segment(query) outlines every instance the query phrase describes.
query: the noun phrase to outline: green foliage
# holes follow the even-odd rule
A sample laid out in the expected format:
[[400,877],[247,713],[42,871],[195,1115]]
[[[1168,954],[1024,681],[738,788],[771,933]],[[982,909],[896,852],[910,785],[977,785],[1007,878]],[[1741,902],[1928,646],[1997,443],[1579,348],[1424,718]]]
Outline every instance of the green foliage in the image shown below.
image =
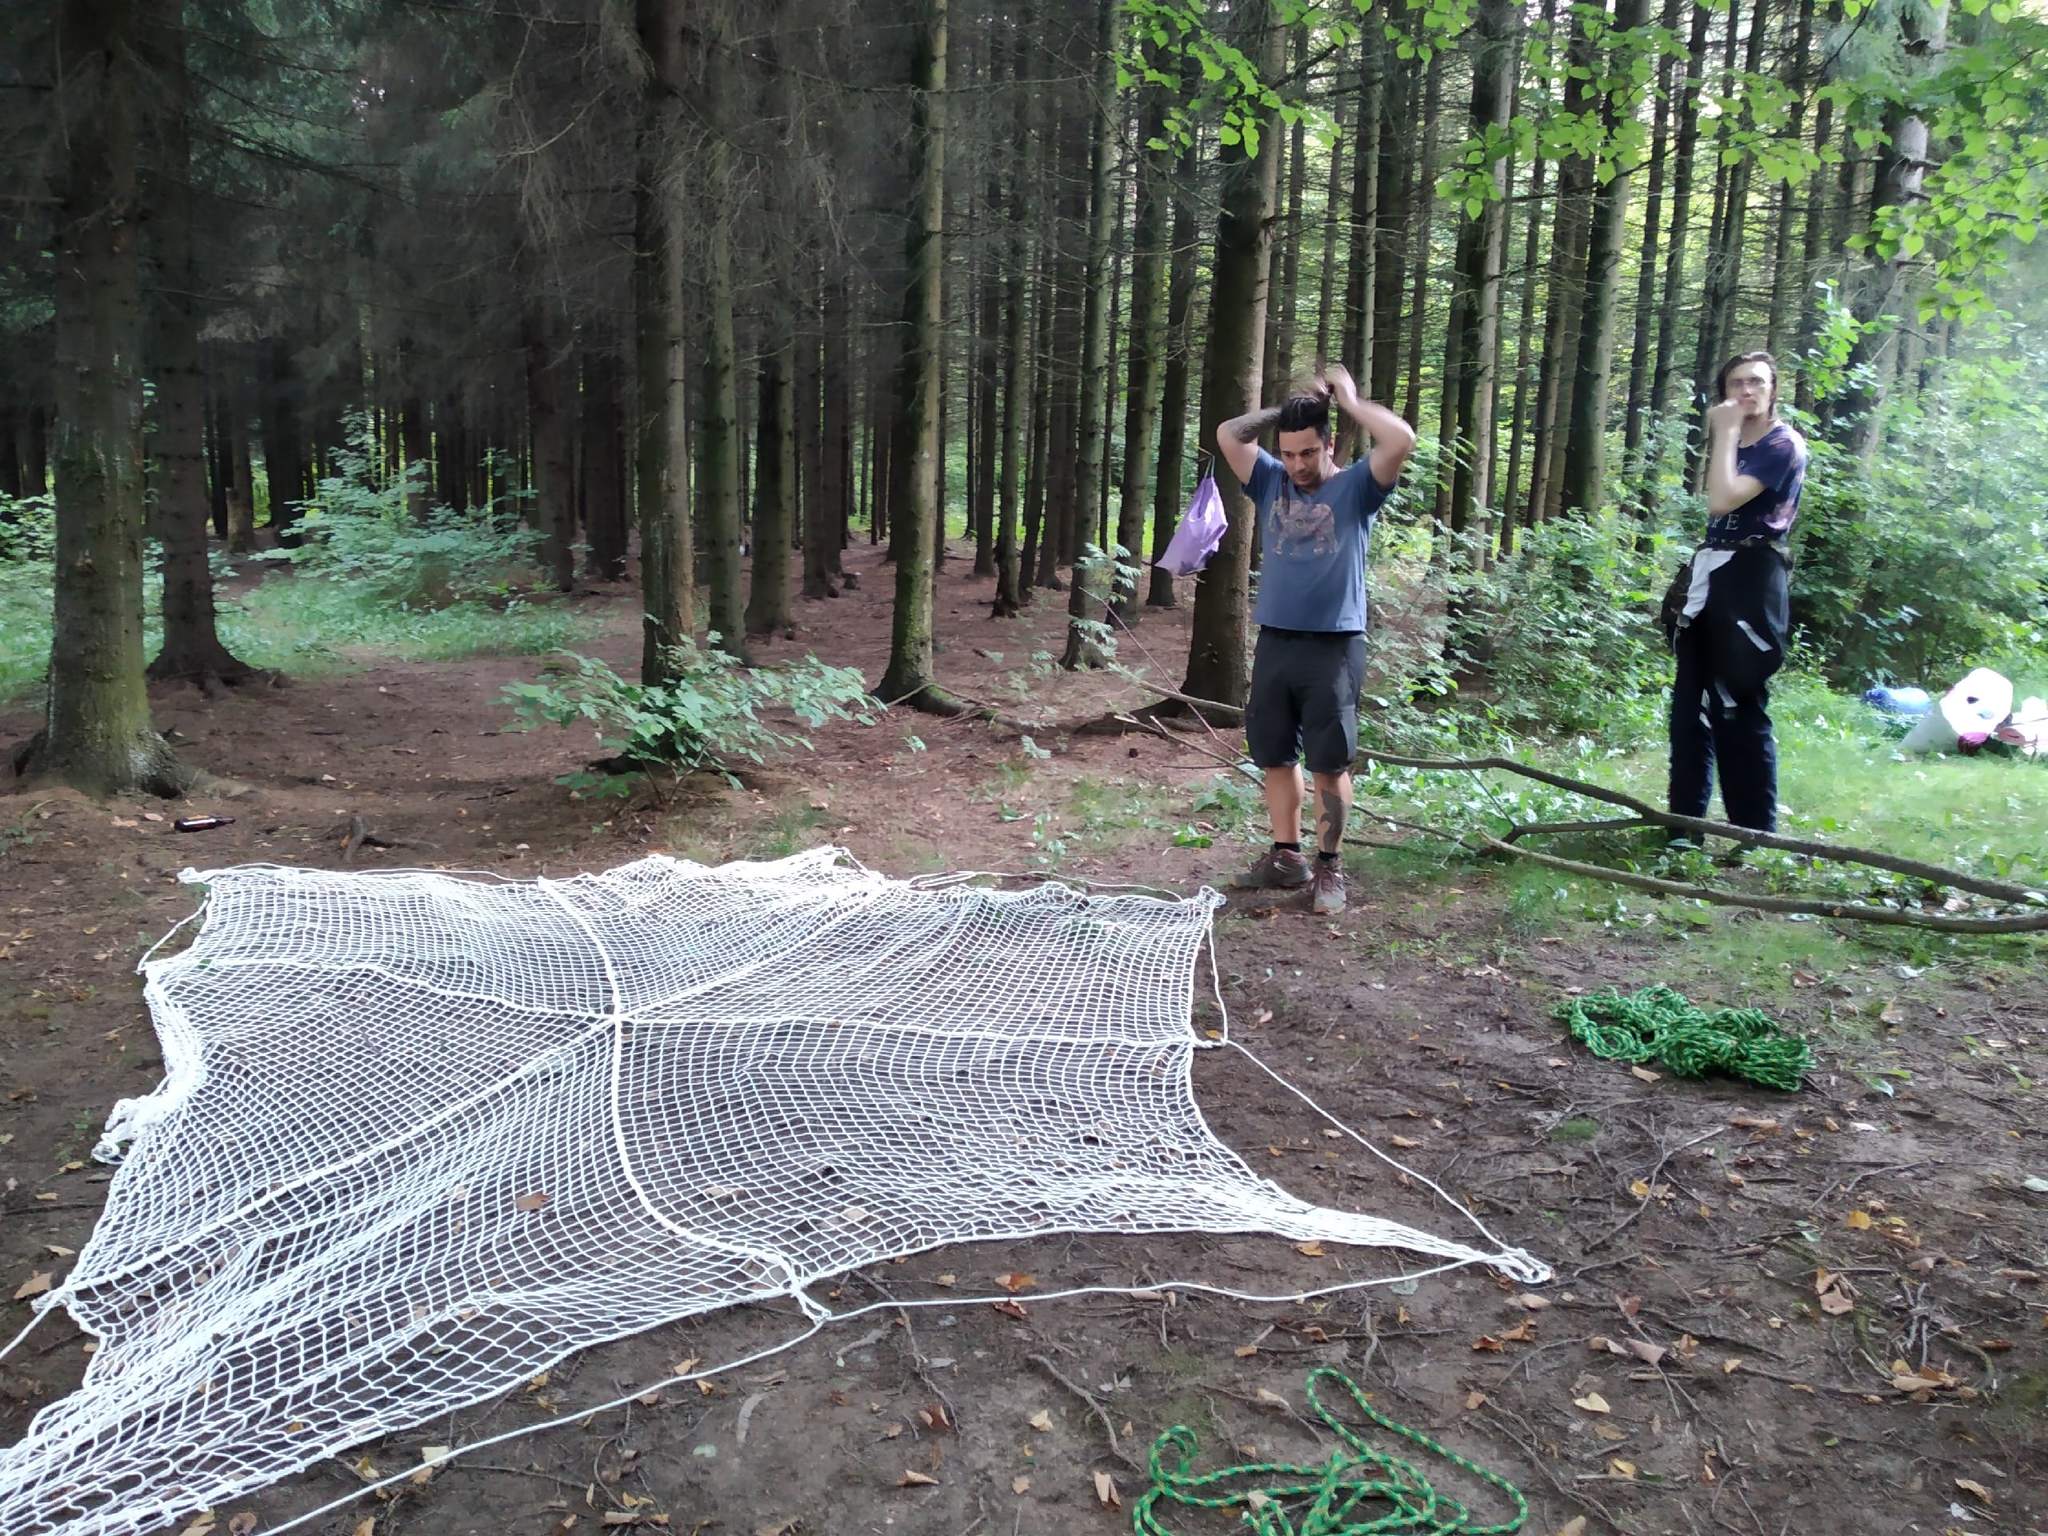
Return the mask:
[[1829,675],[1842,685],[1859,687],[1873,679],[1905,681],[1940,691],[1970,666],[1989,664],[2024,672],[2048,652],[2048,443],[2038,429],[2038,390],[2048,359],[2009,353],[1956,361],[1936,398],[1926,403],[1896,401],[1887,413],[1885,448],[1868,466],[1813,435],[1799,542],[1804,553],[1794,584],[1800,615],[1827,647]]
[[53,504],[49,495],[26,498],[0,497],[0,700],[17,695],[41,679],[48,663],[52,606]]
[[346,444],[334,452],[332,472],[317,483],[315,495],[303,504],[298,528],[303,544],[268,555],[305,571],[363,586],[384,600],[405,607],[433,607],[505,595],[533,581],[540,536],[501,501],[472,512],[459,514],[440,504],[414,514],[429,472],[423,463],[412,463],[396,476],[385,473],[366,414],[348,417]]
[[[669,649],[671,681],[651,685],[623,679],[602,661],[572,653],[542,681],[507,685],[503,692],[516,708],[519,729],[585,722],[595,727],[607,760],[597,768],[563,775],[558,780],[578,795],[628,795],[639,775],[666,774],[677,780],[699,771],[715,771],[737,786],[737,766],[763,763],[770,754],[811,748],[804,731],[841,718],[871,722],[880,711],[856,669],[830,666],[812,656],[780,668],[749,668],[728,653],[683,642]],[[794,715],[797,726],[769,722],[762,714],[773,709]]]
[[[361,516],[349,516],[339,551],[329,565],[324,551],[312,551],[296,573],[280,573],[240,592],[218,591],[218,628],[229,648],[250,663],[303,677],[343,671],[367,653],[407,660],[450,660],[480,654],[544,653],[583,643],[595,630],[594,622],[553,602],[513,596],[463,597],[433,605],[410,605],[389,595],[386,584],[370,578],[368,564],[346,556]],[[53,518],[50,496],[0,503],[0,700],[19,696],[39,684],[47,667],[51,639]],[[145,650],[152,653],[160,639],[161,587],[152,543],[143,579]],[[217,582],[235,574],[218,554],[214,561]],[[385,547],[401,546],[409,535],[400,532]]]
[[1588,519],[1557,519],[1525,533],[1519,557],[1468,579],[1465,601],[1485,614],[1484,625],[1459,638],[1474,663],[1484,662],[1494,716],[1510,730],[1558,735],[1592,734],[1610,746],[1644,738],[1662,727],[1662,699],[1672,665],[1654,618],[1672,560],[1660,550],[1635,554],[1632,526],[1612,513]]
[[[1919,304],[1922,319],[1976,317],[1991,308],[1990,285],[2010,268],[2014,252],[2035,242],[2048,211],[2048,22],[2035,9],[2003,0],[1962,0],[1961,12],[1985,20],[1969,27],[1951,17],[1946,45],[1936,50],[1889,48],[1869,57],[1862,68],[1821,91],[1834,99],[1851,141],[1865,153],[1885,139],[1890,123],[1909,114],[1923,119],[1936,150],[1917,197],[1877,211],[1868,233],[1855,236],[1851,244],[1883,263],[1912,263],[1927,279]],[[1854,0],[1846,8],[1852,18],[1866,7]]]
[[253,663],[304,678],[347,670],[369,655],[411,661],[450,661],[472,656],[544,654],[586,643],[596,634],[597,621],[556,602],[515,597],[501,602],[460,601],[437,607],[401,607],[373,591],[342,579],[299,575],[273,577],[220,606],[219,627],[223,639],[236,654]]

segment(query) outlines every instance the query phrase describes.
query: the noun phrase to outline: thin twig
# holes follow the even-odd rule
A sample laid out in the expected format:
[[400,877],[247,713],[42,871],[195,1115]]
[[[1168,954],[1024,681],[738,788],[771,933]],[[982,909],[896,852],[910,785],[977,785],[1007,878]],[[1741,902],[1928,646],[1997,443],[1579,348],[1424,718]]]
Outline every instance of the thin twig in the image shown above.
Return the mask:
[[1614,1228],[1588,1245],[1585,1251],[1589,1253],[1595,1251],[1617,1236],[1636,1220],[1653,1200],[1657,1177],[1673,1156],[1680,1152],[1723,1133],[1722,1128],[1717,1127],[1678,1146],[1665,1151],[1644,1183],[1652,1192],[1642,1197],[1638,1205]]
[[1139,1464],[1122,1450],[1113,1422],[1107,1412],[1093,1396],[1065,1375],[1044,1355],[1032,1354],[1028,1359],[1064,1388],[1086,1404],[1101,1424],[1107,1437],[1112,1455],[1134,1469],[1139,1469]]

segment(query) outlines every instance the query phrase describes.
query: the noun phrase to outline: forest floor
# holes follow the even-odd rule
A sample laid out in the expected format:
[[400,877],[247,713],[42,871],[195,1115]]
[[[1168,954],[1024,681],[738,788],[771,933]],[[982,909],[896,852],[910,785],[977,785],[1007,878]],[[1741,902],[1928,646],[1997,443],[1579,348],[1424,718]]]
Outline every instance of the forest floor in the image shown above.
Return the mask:
[[[1216,930],[1231,1033],[1292,1082],[1557,1270],[1534,1294],[1472,1268],[1306,1304],[1253,1305],[1164,1287],[1170,1278],[1283,1294],[1385,1271],[1390,1255],[1243,1237],[1067,1238],[961,1247],[857,1273],[829,1288],[841,1307],[932,1291],[942,1270],[977,1294],[1029,1275],[1014,1304],[874,1314],[768,1360],[500,1447],[320,1519],[319,1532],[554,1534],[637,1527],[750,1536],[992,1536],[1127,1528],[1152,1438],[1176,1422],[1198,1433],[1204,1460],[1323,1459],[1332,1443],[1304,1420],[1303,1374],[1324,1363],[1353,1374],[1380,1408],[1521,1485],[1533,1506],[1528,1533],[2048,1532],[2048,1129],[2036,1084],[2048,1071],[2048,1001],[2038,965],[1908,964],[1858,936],[1716,911],[1689,938],[1540,909],[1483,866],[1436,870],[1365,854],[1353,864],[1350,910],[1327,922],[1281,902],[1232,900]],[[1016,731],[899,714],[818,731],[815,749],[752,774],[742,790],[698,780],[661,805],[575,802],[553,780],[593,754],[587,734],[511,732],[501,685],[537,675],[532,656],[403,663],[363,654],[352,672],[215,701],[160,688],[154,706],[187,760],[240,783],[236,796],[175,805],[15,790],[0,803],[0,1299],[64,1267],[91,1234],[110,1176],[88,1154],[112,1101],[148,1091],[162,1067],[133,964],[194,901],[178,870],[259,860],[338,866],[350,817],[397,847],[357,851],[351,867],[441,864],[523,876],[605,868],[657,850],[710,860],[838,843],[884,873],[1029,868],[1187,889],[1223,882],[1256,849],[1221,828],[1215,763],[1158,738]],[[581,1353],[532,1386],[328,1461],[214,1512],[270,1525],[446,1447],[610,1399],[691,1359],[736,1359],[800,1329],[786,1305],[729,1310]],[[1797,1095],[1634,1072],[1573,1045],[1550,1012],[1568,992],[1656,981],[1713,1004],[1759,1001],[1814,1038],[1820,1066]],[[1210,1125],[1257,1168],[1304,1197],[1457,1235],[1462,1219],[1325,1126],[1233,1052],[1202,1058],[1196,1087]],[[994,622],[964,558],[942,575],[939,672],[946,684],[1030,718],[1073,723],[1139,697],[1128,680],[1051,673],[1032,656],[1058,650],[1064,603],[1044,593],[1028,619]],[[877,676],[886,651],[891,573],[857,547],[858,592],[798,607],[796,635],[764,648],[769,659],[812,651]],[[0,1367],[0,1443],[79,1381],[90,1343],[60,1317]],[[627,591],[603,588],[568,600],[600,621],[595,651],[630,673],[638,645]],[[1149,613],[1138,638],[1162,659],[1185,655],[1186,613]],[[1149,1295],[1033,1302],[1032,1291],[1088,1283],[1159,1287]],[[1508,1509],[1462,1472],[1424,1466],[1487,1521]],[[181,837],[173,815],[229,813],[233,826]],[[0,741],[19,741],[35,723],[22,704],[0,708]],[[1221,1513],[1169,1521],[1186,1532],[1235,1529]],[[21,1300],[0,1308],[0,1337],[26,1320]]]

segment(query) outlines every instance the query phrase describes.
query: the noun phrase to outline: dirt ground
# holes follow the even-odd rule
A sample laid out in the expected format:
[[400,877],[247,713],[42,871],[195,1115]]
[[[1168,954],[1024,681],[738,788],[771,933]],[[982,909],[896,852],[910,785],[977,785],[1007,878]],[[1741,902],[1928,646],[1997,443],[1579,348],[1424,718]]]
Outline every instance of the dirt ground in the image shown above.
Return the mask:
[[[1638,1075],[1572,1045],[1549,1012],[1568,989],[1669,981],[1705,1001],[1735,1001],[1740,979],[1691,975],[1670,939],[1570,922],[1536,938],[1513,924],[1490,874],[1390,886],[1355,867],[1350,911],[1332,923],[1272,903],[1233,901],[1217,936],[1232,1034],[1337,1115],[1557,1269],[1535,1293],[1473,1269],[1303,1304],[1254,1305],[1170,1288],[1175,1279],[1283,1294],[1388,1270],[1385,1251],[1304,1253],[1279,1240],[1069,1238],[955,1248],[848,1276],[828,1290],[839,1308],[1031,1276],[1014,1303],[871,1314],[768,1360],[454,1462],[422,1482],[319,1518],[317,1532],[532,1534],[663,1527],[672,1532],[997,1535],[1127,1528],[1152,1438],[1184,1423],[1210,1460],[1323,1458],[1331,1443],[1303,1418],[1304,1373],[1326,1363],[1353,1374],[1381,1408],[1523,1487],[1533,1533],[2048,1532],[2048,1134],[2033,1085],[2048,1069],[2048,996],[2040,987],[1949,973],[1892,980],[1877,1041],[1819,1036],[1820,1069],[1799,1095]],[[604,868],[659,849],[708,860],[837,842],[886,873],[1035,868],[1182,888],[1224,883],[1248,845],[1176,846],[1216,765],[1152,737],[1033,733],[906,716],[832,729],[740,790],[694,784],[662,806],[575,803],[551,780],[592,754],[587,736],[510,733],[500,685],[536,674],[533,657],[396,666],[213,702],[160,690],[154,703],[188,760],[244,786],[178,806],[12,789],[0,802],[0,1298],[64,1266],[91,1233],[109,1175],[88,1153],[111,1102],[152,1087],[161,1066],[133,963],[193,902],[177,870],[263,860],[337,866],[351,816],[397,847],[356,853],[354,866],[437,864],[522,875]],[[264,1528],[419,1460],[422,1445],[460,1445],[611,1398],[690,1359],[735,1359],[800,1329],[793,1306],[720,1312],[572,1357],[539,1384],[326,1462],[215,1513],[221,1532],[246,1511]],[[1196,1085],[1211,1126],[1261,1170],[1304,1197],[1453,1233],[1460,1219],[1320,1121],[1234,1052],[1204,1053]],[[942,578],[940,673],[949,686],[1036,719],[1077,721],[1133,695],[1128,683],[1033,670],[1033,653],[1059,650],[1060,601],[999,622],[959,557]],[[813,651],[877,675],[886,647],[890,573],[860,547],[858,592],[808,605],[769,656]],[[0,1368],[0,1441],[79,1380],[88,1341],[57,1317]],[[1884,969],[1868,962],[1792,993],[1786,1021],[1815,1029]],[[572,598],[606,620],[600,652],[629,671],[637,642],[623,591]],[[1185,650],[1185,613],[1147,616],[1139,637],[1171,679]],[[1461,1473],[1425,1465],[1485,1523],[1509,1509]],[[1150,1295],[1035,1302],[1032,1292],[1088,1283],[1150,1287]],[[235,816],[233,827],[182,837],[169,818],[202,810]],[[1237,1529],[1234,1514],[1171,1515],[1177,1531]],[[0,742],[28,735],[32,717],[0,709]],[[27,1319],[21,1300],[0,1312],[6,1337]],[[1879,1052],[1890,1075],[1849,1070]]]

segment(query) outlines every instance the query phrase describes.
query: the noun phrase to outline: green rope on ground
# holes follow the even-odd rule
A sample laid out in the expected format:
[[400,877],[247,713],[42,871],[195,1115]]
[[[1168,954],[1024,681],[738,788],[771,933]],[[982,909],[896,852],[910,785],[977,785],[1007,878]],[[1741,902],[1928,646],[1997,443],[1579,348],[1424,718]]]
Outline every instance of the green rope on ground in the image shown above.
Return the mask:
[[[1192,1470],[1199,1444],[1193,1431],[1176,1424],[1156,1439],[1149,1456],[1150,1486],[1132,1509],[1135,1536],[1175,1536],[1160,1514],[1162,1504],[1214,1510],[1239,1509],[1242,1528],[1256,1536],[1512,1536],[1528,1520],[1528,1501],[1512,1483],[1375,1409],[1355,1382],[1335,1368],[1319,1367],[1306,1380],[1307,1403],[1343,1444],[1323,1463],[1251,1462],[1200,1473]],[[1411,1462],[1368,1445],[1357,1427],[1336,1415],[1322,1400],[1317,1389],[1325,1381],[1340,1387],[1369,1422],[1408,1440],[1501,1491],[1514,1505],[1514,1517],[1498,1524],[1477,1525],[1463,1503],[1437,1492]],[[1391,1507],[1374,1516],[1376,1503]]]
[[1672,989],[1653,985],[1628,996],[1608,991],[1566,1000],[1553,1013],[1567,1024],[1571,1035],[1601,1057],[1637,1063],[1655,1061],[1681,1077],[1696,1077],[1717,1071],[1788,1092],[1799,1088],[1802,1076],[1814,1066],[1811,1048],[1803,1038],[1788,1034],[1764,1012],[1751,1008],[1702,1011]]

